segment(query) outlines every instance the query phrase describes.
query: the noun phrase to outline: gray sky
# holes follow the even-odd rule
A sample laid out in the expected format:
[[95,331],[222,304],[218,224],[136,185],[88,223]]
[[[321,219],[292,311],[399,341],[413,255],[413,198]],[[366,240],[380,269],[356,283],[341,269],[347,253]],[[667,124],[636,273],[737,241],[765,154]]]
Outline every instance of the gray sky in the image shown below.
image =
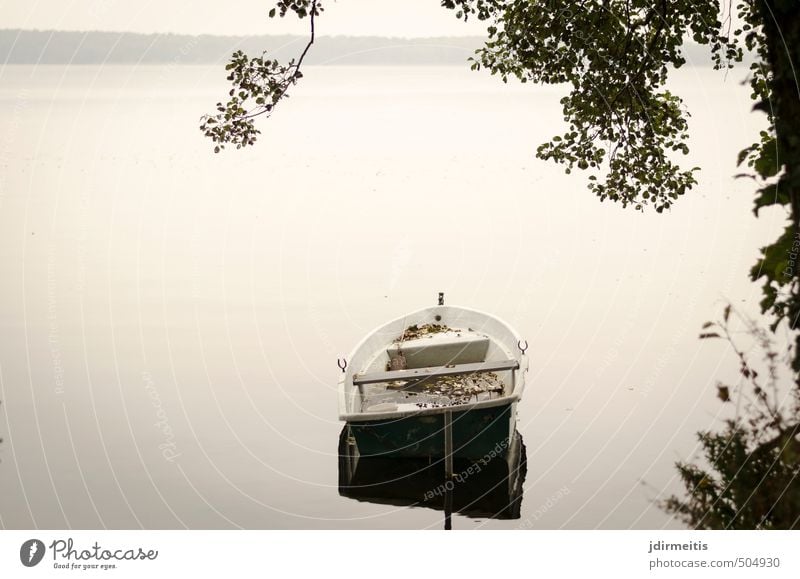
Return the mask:
[[[274,4],[274,0],[229,0],[224,2],[204,0],[0,0],[0,21],[3,28],[125,31],[147,33],[166,33],[243,35],[293,33],[304,33],[307,25],[294,18],[270,20],[266,13]],[[445,36],[482,34],[486,27],[477,21],[466,24],[457,20],[453,12],[440,7],[439,0],[326,0],[324,17],[319,21],[318,32],[322,35],[367,35],[415,37],[422,36]]]

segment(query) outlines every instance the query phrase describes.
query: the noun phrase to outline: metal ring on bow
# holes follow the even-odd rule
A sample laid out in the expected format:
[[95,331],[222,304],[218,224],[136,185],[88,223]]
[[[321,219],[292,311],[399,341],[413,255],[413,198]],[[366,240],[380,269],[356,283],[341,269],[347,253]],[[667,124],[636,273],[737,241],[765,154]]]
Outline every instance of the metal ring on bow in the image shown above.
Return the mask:
[[341,369],[342,373],[345,373],[347,367],[347,363],[346,359],[342,358],[343,359],[337,359],[337,366]]
[[[524,356],[526,352],[528,348],[528,344],[526,340],[519,340],[517,346]],[[524,348],[523,345],[522,345],[524,342]]]

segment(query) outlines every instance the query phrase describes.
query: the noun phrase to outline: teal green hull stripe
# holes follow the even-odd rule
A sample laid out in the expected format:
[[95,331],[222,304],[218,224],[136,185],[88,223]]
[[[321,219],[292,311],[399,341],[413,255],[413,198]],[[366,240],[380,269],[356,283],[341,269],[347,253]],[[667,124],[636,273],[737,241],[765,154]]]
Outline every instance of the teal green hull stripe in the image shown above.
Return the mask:
[[[411,416],[398,419],[350,423],[351,431],[356,441],[359,454],[365,456],[443,457],[444,451],[443,413],[438,415]],[[454,456],[458,458],[480,459],[486,456],[494,457],[508,450],[511,413],[511,405],[453,412],[453,430]]]

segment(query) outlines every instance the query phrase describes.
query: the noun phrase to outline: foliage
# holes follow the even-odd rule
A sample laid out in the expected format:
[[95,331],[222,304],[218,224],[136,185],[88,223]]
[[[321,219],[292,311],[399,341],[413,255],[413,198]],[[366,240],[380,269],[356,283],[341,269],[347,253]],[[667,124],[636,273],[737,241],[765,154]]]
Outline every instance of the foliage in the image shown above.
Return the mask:
[[776,348],[772,334],[753,322],[733,312],[745,325],[746,331],[763,355],[766,372],[763,378],[750,361],[747,353],[735,341],[730,319],[731,305],[725,308],[723,321],[705,324],[701,338],[720,338],[729,343],[739,361],[741,380],[737,386],[717,384],[717,396],[724,404],[737,405],[736,417],[726,421],[722,432],[699,432],[698,438],[705,455],[706,466],[678,462],[677,469],[686,492],[686,497],[671,496],[661,503],[662,508],[678,517],[691,527],[701,529],[800,529],[800,405],[800,390],[794,385],[781,387],[781,371],[791,353],[791,347],[781,355]]
[[[800,97],[794,65],[800,58],[800,3],[790,0],[740,0],[738,8],[742,26],[736,33],[758,57],[750,68],[751,97],[755,102],[754,109],[766,113],[769,125],[767,130],[761,132],[758,141],[740,153],[738,161],[740,166],[745,164],[754,171],[753,177],[759,184],[754,207],[755,215],[766,206],[783,207],[790,222],[775,242],[762,248],[759,262],[750,270],[753,281],[762,280],[762,311],[773,316],[772,328],[774,332],[782,322],[795,332],[800,314],[800,287],[796,261],[800,247],[800,138]],[[794,373],[800,372],[800,334],[795,335],[795,355],[791,362]],[[800,386],[800,377],[796,374],[795,378]]]
[[[564,164],[567,171],[593,169],[588,186],[602,199],[611,199],[642,210],[647,204],[662,212],[696,183],[695,168],[684,170],[677,164],[676,157],[687,154],[687,115],[680,98],[664,88],[669,67],[679,67],[685,63],[680,47],[688,33],[698,42],[711,45],[717,67],[723,67],[728,59],[740,59],[742,51],[724,37],[713,0],[654,3],[644,0],[590,0],[577,7],[575,3],[484,0],[443,0],[442,6],[458,10],[457,15],[465,20],[472,16],[487,21],[489,39],[473,61],[473,68],[486,67],[507,81],[510,76],[533,82],[571,85],[571,91],[561,102],[569,130],[538,148],[537,156]],[[253,118],[269,114],[301,75],[299,69],[303,57],[284,66],[263,56],[251,58],[237,51],[227,67],[232,85],[227,104],[217,103],[217,115],[203,117],[202,129],[217,145],[216,152],[229,143],[240,147],[253,144],[259,131],[254,127]],[[313,18],[321,8],[315,0],[280,1],[277,7],[281,16],[292,10],[301,18],[311,15],[313,43]]]
[[302,76],[300,68],[307,53],[315,39],[315,19],[323,10],[320,0],[279,0],[276,6],[269,11],[269,17],[285,17],[288,12],[294,12],[300,19],[309,17],[311,30],[309,41],[299,58],[284,65],[273,59],[266,58],[266,52],[257,57],[249,57],[241,51],[235,51],[225,69],[230,72],[227,78],[232,84],[227,103],[217,102],[216,114],[202,116],[200,129],[216,144],[214,149],[217,154],[228,144],[234,144],[237,149],[254,143],[260,131],[255,128],[254,119],[260,116],[270,116],[280,101],[288,96],[288,91]]
[[716,67],[725,67],[730,59],[740,60],[743,52],[723,34],[716,1],[653,2],[646,0],[591,0],[583,2],[470,0],[444,0],[443,6],[457,10],[457,16],[466,20],[471,16],[487,21],[489,38],[473,60],[473,69],[486,68],[506,81],[512,76],[524,82],[567,85],[570,93],[561,100],[568,131],[537,148],[537,156],[563,164],[569,174],[574,168],[592,170],[588,187],[602,199],[610,199],[640,209],[651,204],[660,213],[695,184],[695,168],[682,170],[675,158],[687,152],[687,113],[680,98],[664,88],[669,70],[686,64],[680,48],[688,36],[711,47]]

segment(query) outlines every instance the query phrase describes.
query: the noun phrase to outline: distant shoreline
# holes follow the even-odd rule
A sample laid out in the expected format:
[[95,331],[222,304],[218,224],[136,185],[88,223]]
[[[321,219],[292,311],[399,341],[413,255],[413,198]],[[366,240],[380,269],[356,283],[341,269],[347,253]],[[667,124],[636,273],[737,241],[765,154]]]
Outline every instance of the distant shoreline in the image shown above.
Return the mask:
[[[0,29],[0,62],[7,64],[215,64],[227,61],[233,51],[239,50],[255,55],[266,50],[271,57],[283,61],[295,58],[306,37],[297,35],[230,36],[126,33],[93,31],[85,32],[69,31]],[[307,60],[309,65],[438,65],[465,64],[474,51],[482,45],[483,39],[478,37],[393,38],[375,37],[319,37]]]
[[[298,35],[231,36],[130,33],[125,32],[0,29],[0,64],[138,64],[161,64],[184,65],[219,64],[228,60],[232,52],[239,50],[255,56],[265,51],[272,57],[284,62],[296,57],[306,37]],[[479,36],[412,38],[361,36],[321,36],[307,58],[308,65],[407,65],[420,66],[465,65],[476,50],[482,46],[485,39]],[[712,66],[708,48],[688,43],[683,50],[689,66]]]

